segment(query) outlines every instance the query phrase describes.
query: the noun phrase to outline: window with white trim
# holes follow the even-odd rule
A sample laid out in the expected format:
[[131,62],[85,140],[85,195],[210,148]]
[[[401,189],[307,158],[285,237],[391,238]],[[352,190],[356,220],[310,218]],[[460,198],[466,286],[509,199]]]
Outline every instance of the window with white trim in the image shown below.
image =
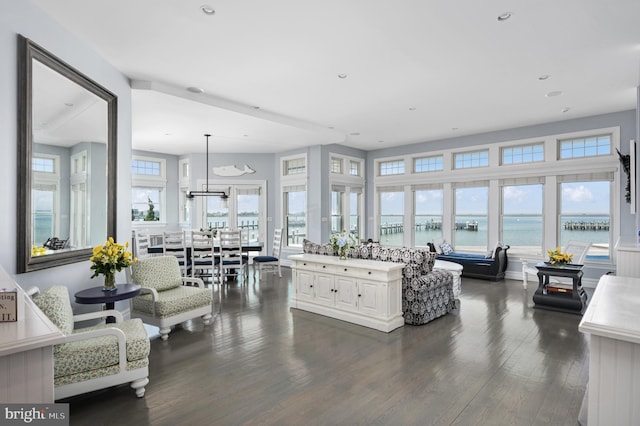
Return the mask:
[[463,252],[468,251],[485,251],[488,245],[488,215],[489,199],[488,182],[466,182],[464,183],[456,183],[454,190],[455,209],[454,218],[454,225],[455,229],[453,238],[456,250]]
[[166,221],[165,217],[166,177],[166,160],[159,158],[134,156],[131,163],[132,183],[131,219],[133,223],[144,222],[164,223]]
[[306,174],[306,157],[299,157],[297,158],[285,159],[283,162],[283,176],[297,175]]
[[330,164],[330,172],[334,174],[342,174],[343,172],[343,159],[334,157],[331,157]]
[[378,191],[378,209],[379,213],[378,218],[378,233],[380,243],[391,246],[404,246],[404,188],[400,187],[387,187]]
[[396,175],[405,173],[405,169],[404,160],[392,160],[390,161],[383,161],[379,163],[379,175],[381,176]]
[[31,204],[32,208],[31,213],[31,227],[32,231],[31,240],[31,244],[40,246],[50,237],[57,236],[60,231],[60,216],[59,212],[60,198],[60,169],[59,171],[60,160],[60,156],[38,153],[34,153],[32,159],[32,177]]
[[455,169],[477,168],[482,167],[488,167],[489,163],[489,150],[483,150],[480,151],[457,153],[454,154],[454,165]]
[[503,147],[501,150],[502,154],[501,158],[503,166],[504,165],[540,162],[544,161],[544,143],[537,143],[535,144],[530,144],[517,146]]
[[414,216],[413,239],[416,246],[424,247],[433,240],[442,236],[443,213],[443,190],[439,184],[434,185],[418,185],[413,187],[414,203]]
[[543,256],[542,250],[544,230],[543,201],[544,177],[505,179],[501,181],[501,196],[502,200],[500,241],[507,242],[513,252],[524,253],[528,255]]
[[585,157],[589,157],[609,155],[612,153],[611,144],[611,135],[600,135],[581,138],[559,140],[559,159],[569,159]]
[[439,171],[443,171],[443,158],[442,154],[437,156],[433,156],[416,158],[414,160],[414,172],[417,173]]
[[306,165],[307,159],[306,155],[299,155],[290,157],[283,157],[281,160],[281,179],[282,207],[281,211],[283,216],[282,221],[286,238],[285,245],[295,247],[301,247],[304,239],[307,235],[307,170]]
[[613,175],[613,172],[589,173],[574,175],[558,176],[559,216],[558,220],[559,244],[562,247],[566,246],[567,242],[573,240],[590,241],[592,245],[586,257],[592,260],[608,260],[610,255],[610,247],[612,239],[611,224],[611,198]]

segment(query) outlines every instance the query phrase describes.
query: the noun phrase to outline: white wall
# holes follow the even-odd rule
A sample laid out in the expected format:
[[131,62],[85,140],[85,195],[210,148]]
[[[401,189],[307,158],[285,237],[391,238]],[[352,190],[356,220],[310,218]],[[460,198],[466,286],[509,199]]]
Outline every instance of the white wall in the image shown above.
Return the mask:
[[[131,131],[131,93],[128,79],[99,56],[93,50],[56,23],[28,0],[0,0],[0,87],[0,145],[2,154],[0,160],[0,264],[23,287],[34,285],[45,288],[55,284],[66,285],[72,294],[80,289],[100,285],[96,280],[90,280],[89,261],[29,273],[16,275],[17,208],[17,109],[17,33],[30,39],[117,95],[118,99],[118,191],[117,240],[124,241],[130,237],[130,185]],[[86,306],[78,305],[78,311],[96,309]],[[124,281],[124,275],[117,278]]]

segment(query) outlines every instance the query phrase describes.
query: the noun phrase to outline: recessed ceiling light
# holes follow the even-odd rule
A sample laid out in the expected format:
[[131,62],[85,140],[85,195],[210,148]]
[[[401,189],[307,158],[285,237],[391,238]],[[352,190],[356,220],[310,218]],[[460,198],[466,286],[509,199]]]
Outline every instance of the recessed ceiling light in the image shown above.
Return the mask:
[[408,107],[409,111],[415,111],[416,109],[416,107],[409,107],[409,109]]
[[336,128],[333,126],[327,126],[329,127],[327,128],[332,130]]
[[460,128],[456,127],[452,127],[451,129],[452,131],[456,131]]
[[361,134],[358,132],[353,132],[349,134],[352,136],[358,136]]
[[70,102],[67,102],[63,104],[68,107],[73,107],[74,105],[74,104]]
[[346,79],[348,75],[346,74],[338,74],[338,78],[342,79]]
[[568,112],[570,109],[569,107],[565,107],[561,109],[561,112],[564,113]]
[[562,95],[562,91],[552,91],[550,92],[549,92],[544,96],[549,97],[556,97]]
[[253,109],[258,110],[261,108],[258,106],[253,106]]
[[542,81],[549,79],[551,76],[546,74],[544,75],[542,75],[537,78]]
[[200,94],[204,93],[204,89],[197,87],[188,87],[187,90],[188,91],[192,93]]
[[168,136],[172,135],[172,133],[166,133],[163,135]]
[[380,144],[385,142],[383,141],[385,140],[379,140],[378,143],[380,143]]
[[202,5],[200,8],[203,13],[207,15],[213,15],[215,14],[215,10],[211,6],[207,5]]
[[513,14],[512,12],[506,12],[501,14],[497,17],[497,20],[501,22],[502,22],[507,20],[511,18]]
[[248,134],[244,134],[243,137],[248,137],[249,135]]

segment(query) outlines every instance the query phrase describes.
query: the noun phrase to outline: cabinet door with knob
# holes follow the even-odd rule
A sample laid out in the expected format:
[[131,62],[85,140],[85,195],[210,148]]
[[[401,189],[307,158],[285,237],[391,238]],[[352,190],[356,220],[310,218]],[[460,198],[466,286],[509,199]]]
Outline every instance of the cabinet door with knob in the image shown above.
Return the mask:
[[304,300],[313,300],[314,296],[314,280],[315,274],[311,271],[300,269],[295,271],[295,280],[296,286],[295,290],[297,299]]
[[383,301],[385,298],[384,288],[379,283],[365,280],[360,280],[358,284],[358,292],[357,296],[358,300],[358,308],[359,312],[371,315],[379,315],[384,313],[383,306]]

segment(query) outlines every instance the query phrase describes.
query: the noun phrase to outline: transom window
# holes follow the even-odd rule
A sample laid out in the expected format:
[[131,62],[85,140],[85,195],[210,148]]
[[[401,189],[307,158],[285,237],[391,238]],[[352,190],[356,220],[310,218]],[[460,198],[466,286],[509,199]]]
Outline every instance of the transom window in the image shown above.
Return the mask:
[[136,160],[132,160],[131,165],[131,170],[132,174],[136,175],[155,176],[161,176],[161,162],[159,161]]
[[330,168],[331,173],[340,174],[342,174],[343,166],[343,160],[339,158],[332,157],[331,159]]
[[560,153],[560,159],[567,159],[607,155],[611,154],[611,135],[601,135],[584,138],[561,140],[559,145]]
[[306,164],[304,156],[299,158],[289,159],[283,161],[283,175],[287,176],[288,175],[297,175],[306,173]]
[[443,171],[443,155],[438,155],[440,156],[435,156],[418,158],[414,159],[414,172],[419,173],[423,172],[438,171]]
[[404,160],[395,160],[391,161],[384,161],[379,164],[380,172],[381,176],[391,175],[404,174],[405,170],[404,165]]
[[349,165],[349,174],[352,176],[361,176],[362,171],[361,173],[362,168],[361,166],[361,162],[359,161],[350,160]]
[[32,160],[32,170],[36,172],[51,173],[55,173],[55,161],[53,158],[33,157]]
[[489,163],[489,150],[484,150],[482,151],[469,152],[461,153],[455,153],[454,158],[455,169],[473,168],[482,167],[488,167]]
[[534,144],[502,148],[502,165],[514,164],[538,162],[544,161],[544,147],[543,143],[538,143]]

